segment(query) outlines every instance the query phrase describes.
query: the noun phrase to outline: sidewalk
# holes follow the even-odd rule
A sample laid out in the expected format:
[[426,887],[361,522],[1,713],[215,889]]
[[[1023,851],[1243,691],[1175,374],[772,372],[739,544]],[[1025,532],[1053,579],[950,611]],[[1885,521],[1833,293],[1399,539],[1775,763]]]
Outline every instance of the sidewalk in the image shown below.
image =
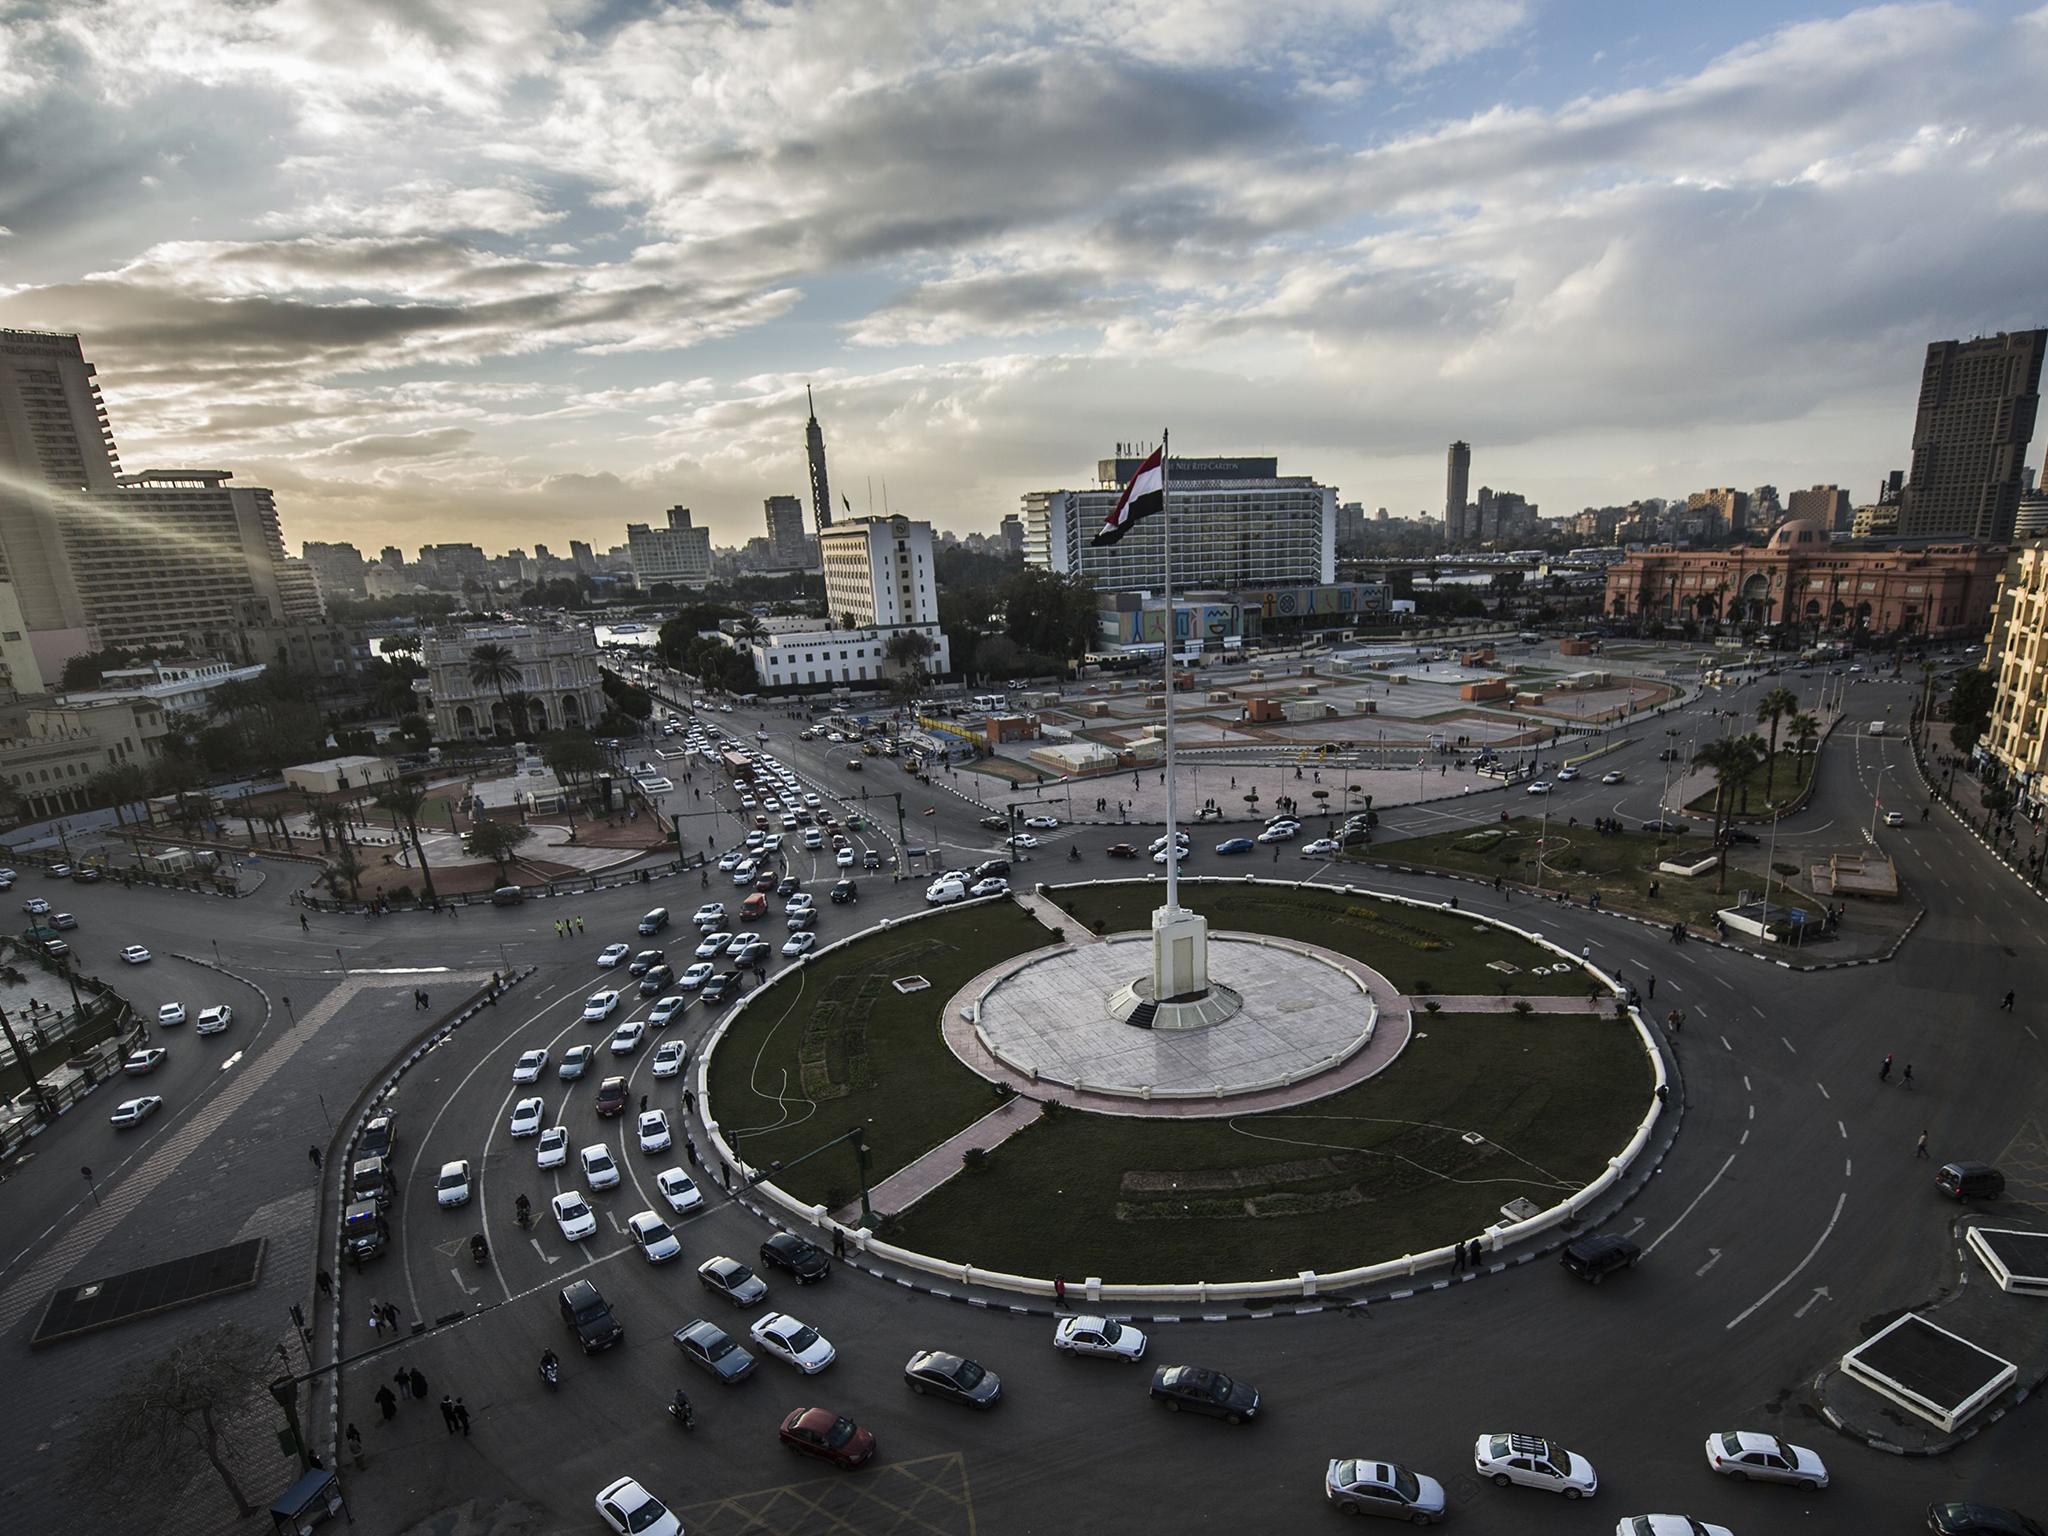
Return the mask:
[[[882,1216],[902,1211],[963,1170],[963,1154],[971,1148],[992,1149],[1041,1117],[1042,1105],[1036,1100],[1019,1096],[1010,1100],[918,1158],[870,1190],[871,1207]],[[858,1224],[860,1209],[854,1204],[833,1213],[835,1220],[850,1227]]]

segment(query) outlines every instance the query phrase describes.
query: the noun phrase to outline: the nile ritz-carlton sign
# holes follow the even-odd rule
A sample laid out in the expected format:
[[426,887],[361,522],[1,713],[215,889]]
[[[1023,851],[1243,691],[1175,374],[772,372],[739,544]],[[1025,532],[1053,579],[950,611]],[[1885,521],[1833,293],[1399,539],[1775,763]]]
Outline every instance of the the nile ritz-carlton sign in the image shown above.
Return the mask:
[[1615,618],[1673,623],[1695,622],[1788,623],[1818,631],[1981,636],[1989,623],[2005,552],[2000,546],[1962,541],[1896,540],[1862,542],[1833,541],[1821,524],[1801,520],[1782,524],[1765,546],[1699,550],[1662,546],[1635,551],[1609,568],[1605,598],[1606,613]]

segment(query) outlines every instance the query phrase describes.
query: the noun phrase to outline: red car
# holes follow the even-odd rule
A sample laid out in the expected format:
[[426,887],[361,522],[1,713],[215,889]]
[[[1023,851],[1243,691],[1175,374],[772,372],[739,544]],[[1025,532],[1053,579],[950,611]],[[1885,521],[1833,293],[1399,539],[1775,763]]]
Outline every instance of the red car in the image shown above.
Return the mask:
[[780,877],[772,870],[766,870],[757,876],[754,882],[754,889],[758,892],[771,892],[775,890]]
[[1119,843],[1109,846],[1106,851],[1108,856],[1113,858],[1134,859],[1138,858],[1138,851],[1134,845],[1127,843]]
[[813,1407],[791,1412],[781,1423],[779,1434],[782,1443],[793,1450],[821,1458],[847,1469],[858,1467],[872,1459],[876,1450],[876,1440],[872,1433],[827,1409]]
[[602,1080],[597,1091],[595,1102],[596,1113],[601,1117],[614,1117],[623,1113],[628,1101],[628,1082],[625,1076],[611,1076]]

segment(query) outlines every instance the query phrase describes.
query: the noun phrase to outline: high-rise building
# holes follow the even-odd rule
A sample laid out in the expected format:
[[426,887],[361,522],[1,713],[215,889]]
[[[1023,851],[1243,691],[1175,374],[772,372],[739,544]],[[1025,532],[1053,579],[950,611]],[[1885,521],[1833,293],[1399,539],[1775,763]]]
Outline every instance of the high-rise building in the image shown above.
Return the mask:
[[[1175,458],[1168,465],[1175,539],[1173,581],[1176,591],[1277,589],[1335,583],[1336,562],[1336,491],[1305,476],[1281,476],[1271,457]],[[1099,460],[1095,490],[1028,492],[1023,500],[1026,563],[1057,572],[1087,576],[1099,592],[1159,590],[1165,585],[1164,518],[1155,515],[1136,524],[1114,546],[1097,547],[1092,542],[1141,458]]]
[[1702,532],[1708,536],[1744,532],[1747,526],[1750,503],[1749,494],[1729,487],[1720,487],[1692,493],[1687,496],[1686,509],[1688,516],[1702,520]]
[[596,558],[592,547],[588,542],[571,539],[570,544],[571,560],[578,572],[585,575],[595,575],[598,569]]
[[1457,542],[1466,538],[1466,512],[1469,487],[1471,456],[1470,445],[1463,441],[1455,441],[1449,445],[1447,456],[1447,477],[1445,503],[1445,533],[1448,540]]
[[366,565],[360,550],[351,543],[338,543],[302,541],[300,558],[311,567],[319,582],[321,592],[327,597],[360,597],[365,595],[365,577]]
[[1850,529],[1853,516],[1850,493],[1844,488],[1828,484],[1790,492],[1788,500],[1787,516],[1789,520],[1817,522],[1833,533],[1846,533]]
[[764,507],[767,530],[768,559],[774,566],[799,567],[806,563],[806,541],[801,497],[788,495],[766,497]]
[[933,532],[930,524],[896,516],[850,518],[832,526],[819,539],[825,578],[827,618],[836,621],[851,619],[853,628],[935,624],[937,591],[933,560]]
[[1022,518],[1013,512],[1003,516],[1000,525],[999,534],[1003,550],[1006,554],[1021,555],[1024,547],[1024,524]]
[[1901,506],[1899,532],[1907,537],[1960,536],[1997,541],[2011,538],[2021,485],[2021,472],[2036,421],[2044,348],[2048,348],[2048,330],[2035,329],[1970,340],[1933,342],[1927,351],[1914,430],[1912,466]]
[[673,586],[702,587],[712,579],[711,537],[708,529],[693,527],[690,509],[676,505],[666,512],[667,527],[656,530],[640,524],[627,525],[627,546],[636,584],[645,591],[662,582]]
[[809,413],[805,434],[806,449],[814,523],[820,535],[832,525],[833,519],[822,429],[816,416],[810,388],[807,384],[806,394]]

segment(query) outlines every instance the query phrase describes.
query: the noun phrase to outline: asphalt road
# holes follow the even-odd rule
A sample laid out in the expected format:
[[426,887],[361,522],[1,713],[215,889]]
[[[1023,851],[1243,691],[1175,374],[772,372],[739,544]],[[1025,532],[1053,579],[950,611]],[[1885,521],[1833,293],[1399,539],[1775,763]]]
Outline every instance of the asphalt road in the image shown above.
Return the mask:
[[[656,901],[686,920],[705,892],[694,878],[446,920],[315,917],[308,936],[274,890],[238,903],[99,887],[72,896],[85,942],[212,954],[301,1004],[375,968],[395,985],[355,995],[228,1130],[241,1177],[302,1189],[313,1096],[350,1094],[412,1026],[405,991],[447,969],[534,963],[540,974],[439,1050],[403,1084],[395,1251],[349,1284],[429,1320],[462,1309],[470,1319],[351,1368],[347,1399],[376,1456],[356,1495],[374,1527],[392,1529],[473,1496],[508,1494],[551,1515],[539,1529],[592,1530],[591,1492],[629,1471],[687,1510],[692,1531],[1297,1529],[1322,1518],[1320,1474],[1332,1455],[1392,1456],[1446,1481],[1459,1527],[1486,1532],[1607,1531],[1623,1513],[1675,1510],[1749,1531],[1916,1529],[1929,1498],[1967,1496],[2048,1508],[2048,1476],[2031,1446],[2031,1403],[1944,1459],[1903,1461],[1841,1438],[1807,1413],[1804,1385],[1884,1315],[1935,1296],[1957,1278],[1950,1218],[1912,1144],[1925,1128],[1937,1155],[1999,1158],[2035,1132],[2043,1065],[2037,1011],[1998,1012],[2005,988],[2036,999],[2048,972],[2030,898],[1949,820],[1881,833],[1930,914],[1892,964],[1801,976],[1584,910],[1540,909],[1543,931],[1635,981],[1650,974],[1691,1020],[1678,1046],[1688,1107],[1681,1135],[1651,1184],[1610,1223],[1651,1250],[1643,1267],[1593,1291],[1544,1263],[1365,1308],[1307,1317],[1151,1326],[1150,1364],[1189,1360],[1242,1375],[1265,1393],[1270,1417],[1244,1428],[1164,1415],[1144,1402],[1146,1369],[1062,1358],[1050,1348],[1051,1322],[924,1297],[850,1270],[805,1290],[771,1274],[772,1298],[831,1337],[841,1358],[810,1382],[773,1359],[731,1390],[687,1371],[665,1336],[697,1315],[733,1330],[749,1318],[702,1291],[691,1271],[712,1252],[753,1260],[766,1228],[722,1198],[682,1225],[683,1259],[650,1267],[621,1230],[633,1211],[661,1207],[651,1174],[682,1158],[632,1149],[630,1119],[598,1121],[589,1102],[609,1057],[581,1084],[540,1088],[577,1145],[605,1138],[626,1180],[598,1196],[599,1236],[570,1246],[544,1217],[529,1237],[510,1225],[512,1195],[544,1201],[561,1184],[505,1133],[518,1052],[600,1038],[579,1003],[603,979],[594,956]],[[971,805],[876,761],[852,776],[781,716],[719,718],[769,729],[772,747],[827,789],[904,788],[907,820],[956,863],[1001,852]],[[0,1285],[16,1282],[83,1208],[75,1165],[110,1154],[98,1104],[0,1193],[21,1247]],[[1481,1431],[1547,1432],[1594,1460],[1604,1486],[1592,1507],[1475,1484],[1469,1448]],[[1729,1426],[1772,1430],[1821,1450],[1836,1475],[1825,1494],[1725,1484],[1703,1468],[1702,1437]],[[1881,762],[1910,777],[1900,744],[1838,738],[1823,757],[1821,793],[1780,840],[1860,841]],[[851,1414],[881,1437],[881,1465],[843,1477],[788,1457],[773,1440],[782,1413],[814,1402]],[[1004,1376],[1007,1402],[985,1417],[907,1394],[899,1372],[913,1348],[942,1346],[971,1354]],[[242,1046],[251,1065],[291,1041],[175,1039],[166,1117],[126,1142],[131,1167],[231,1077],[204,1048]],[[384,1427],[366,1399],[395,1354],[466,1397],[476,1430],[458,1449],[417,1409]],[[1551,815],[1647,814],[1660,776],[1651,737],[1612,756],[1629,783],[1559,785]],[[624,1348],[585,1361],[554,1314],[554,1290],[584,1272],[598,1281],[628,1330]],[[1104,858],[1108,828],[1060,829],[1016,878],[1126,877],[1140,867]],[[919,906],[921,883],[864,877],[857,909],[824,907],[823,939]],[[72,1362],[147,1350],[228,1304],[216,1302],[78,1345]],[[180,1223],[140,1209],[79,1268],[190,1237],[191,1201]],[[1495,818],[1502,796],[1387,813],[1385,834]],[[433,1204],[432,1171],[453,1156],[478,1166],[477,1202],[452,1213]],[[682,1081],[650,1078],[653,1038],[629,1063],[633,1092],[674,1111]],[[1852,714],[1905,713],[1910,687],[1874,682],[1851,689]],[[1655,728],[1716,729],[1710,707],[1753,713],[1755,692],[1711,698]],[[187,991],[196,972],[160,958],[122,981]],[[700,1406],[699,1429],[683,1438],[658,1410],[679,1383]],[[550,1344],[564,1356],[562,1393],[542,1392],[532,1362]],[[1353,881],[1440,898],[1442,882],[1350,872]],[[1532,922],[1531,908],[1458,885],[1461,903]],[[1916,1063],[1916,1090],[1876,1081],[1885,1052]],[[1201,850],[1190,872],[1272,871]],[[492,1264],[473,1267],[463,1243],[479,1225],[492,1234]],[[31,1475],[20,1509],[41,1520],[52,1485]],[[708,1023],[696,1005],[667,1033],[700,1042]],[[1284,874],[1341,879],[1287,851]],[[22,1355],[24,1381],[47,1380],[52,1357]],[[552,936],[565,910],[586,920],[574,941]],[[351,1314],[347,1349],[376,1342]],[[305,1293],[306,1267],[276,1279]]]

